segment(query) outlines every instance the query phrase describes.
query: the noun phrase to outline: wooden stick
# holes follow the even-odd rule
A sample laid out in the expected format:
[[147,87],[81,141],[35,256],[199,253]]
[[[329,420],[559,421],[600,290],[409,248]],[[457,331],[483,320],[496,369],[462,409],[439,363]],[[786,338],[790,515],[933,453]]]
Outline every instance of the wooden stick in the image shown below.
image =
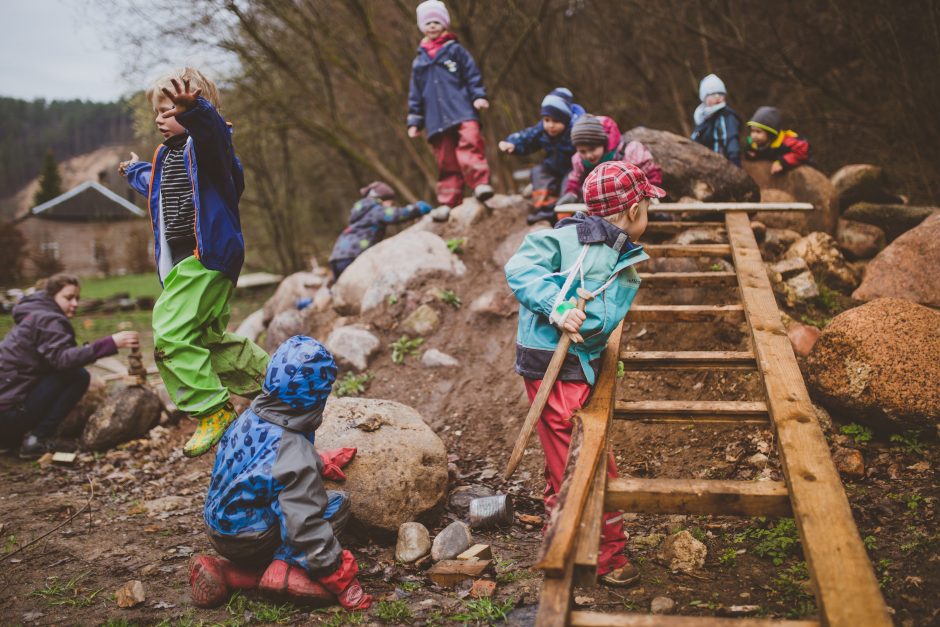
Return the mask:
[[[504,473],[504,479],[508,480],[519,465],[530,436],[543,411],[549,395],[566,357],[572,340],[568,333],[562,332],[559,342],[554,352],[535,397],[526,417]],[[577,288],[578,300],[577,309],[583,312],[588,301],[594,298],[589,291]]]

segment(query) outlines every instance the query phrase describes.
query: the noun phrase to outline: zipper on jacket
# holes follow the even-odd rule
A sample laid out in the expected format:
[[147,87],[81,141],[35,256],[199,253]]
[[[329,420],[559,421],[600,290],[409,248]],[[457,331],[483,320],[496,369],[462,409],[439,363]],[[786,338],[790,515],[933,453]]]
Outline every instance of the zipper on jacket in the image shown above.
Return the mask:
[[193,253],[197,260],[201,259],[199,248],[198,221],[199,211],[198,195],[196,189],[196,163],[192,146],[192,137],[190,137],[187,143],[186,149],[189,153],[190,159],[190,163],[189,170],[191,186],[193,194],[194,214],[194,237],[196,244]]
[[155,267],[157,267],[158,279],[159,277],[159,254],[157,250],[159,246],[160,237],[158,232],[159,228],[159,224],[154,222],[154,210],[152,194],[153,190],[154,179],[157,172],[157,161],[163,144],[159,144],[155,149],[151,165],[151,178],[148,187],[148,194],[147,198],[153,232],[155,237],[154,254]]

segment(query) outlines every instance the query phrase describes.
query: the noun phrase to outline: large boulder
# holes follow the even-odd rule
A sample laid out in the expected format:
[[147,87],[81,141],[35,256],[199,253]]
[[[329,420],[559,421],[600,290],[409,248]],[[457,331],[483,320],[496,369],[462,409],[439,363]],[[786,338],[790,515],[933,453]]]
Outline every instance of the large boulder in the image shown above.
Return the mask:
[[820,232],[813,232],[797,241],[786,251],[785,258],[792,258],[799,257],[804,259],[816,279],[825,283],[836,289],[844,291],[851,291],[858,285],[859,279],[855,269],[849,265],[839,249],[836,242],[830,235]]
[[265,325],[269,324],[277,315],[284,311],[296,309],[298,301],[306,299],[313,299],[318,289],[326,283],[326,277],[324,271],[298,272],[290,275],[281,281],[274,293],[265,303],[263,309],[263,321]]
[[760,191],[754,181],[742,170],[720,155],[689,139],[670,132],[639,127],[627,131],[624,135],[630,141],[636,140],[646,145],[663,171],[663,186],[672,198],[691,197],[703,202],[750,202],[760,200]]
[[305,335],[312,324],[312,319],[316,312],[311,306],[302,310],[292,307],[278,313],[270,323],[266,329],[264,349],[269,353],[273,353],[286,339],[295,335]]
[[843,217],[850,220],[875,225],[883,230],[889,243],[907,231],[917,226],[933,213],[940,212],[940,207],[932,206],[912,206],[900,204],[880,204],[863,202],[854,204],[843,212]]
[[339,326],[332,330],[327,339],[325,345],[337,361],[342,365],[350,366],[359,371],[366,370],[370,357],[378,351],[381,343],[379,339],[364,326],[360,325]]
[[383,241],[365,251],[345,270],[333,287],[333,306],[340,314],[347,315],[363,313],[385,302],[388,296],[400,293],[410,281],[421,274],[436,271],[458,276],[462,276],[466,271],[464,264],[448,249],[445,241],[433,233],[425,231],[406,231]]
[[89,418],[105,400],[107,395],[107,383],[100,377],[92,374],[88,388],[78,403],[69,413],[58,428],[57,435],[64,438],[72,438],[77,437],[82,433]]
[[839,314],[827,325],[806,361],[807,382],[814,397],[829,410],[848,419],[865,421],[875,426],[908,426],[927,427],[932,431],[940,418],[940,323],[940,313],[908,301],[894,298],[882,298]]
[[759,219],[769,227],[791,229],[804,234],[815,231],[834,233],[839,213],[835,189],[827,177],[814,168],[805,165],[776,175],[770,173],[771,162],[744,159],[743,168],[761,188],[761,200],[771,202],[802,202],[811,203],[815,208],[809,211],[761,212]]
[[533,225],[519,230],[505,237],[495,249],[492,255],[493,262],[500,268],[504,266],[520,247],[523,241],[528,234],[549,228],[551,228],[543,222]]
[[858,202],[889,203],[896,203],[901,200],[890,191],[890,185],[883,169],[879,166],[868,164],[850,164],[839,169],[830,179],[837,195],[839,209],[843,210]]
[[81,444],[84,449],[99,451],[106,450],[118,444],[141,437],[158,424],[163,407],[158,395],[145,386],[131,386],[118,389],[111,393],[88,419],[81,437]]
[[446,495],[448,473],[446,448],[440,439],[413,408],[393,401],[347,397],[331,398],[325,407],[323,423],[316,433],[317,447],[325,450],[352,446],[358,450],[352,462],[343,469],[348,479],[342,484],[328,483],[330,488],[347,490],[351,497],[352,514],[362,524],[381,533],[394,534],[403,523],[417,520],[441,504]]
[[880,253],[867,265],[862,283],[852,296],[857,300],[866,301],[884,297],[898,297],[934,307],[940,307],[940,281],[936,275],[940,266],[940,212],[926,219],[918,226],[899,237]]
[[849,259],[857,260],[862,259],[870,259],[879,253],[885,246],[886,240],[884,231],[877,226],[840,218],[837,226],[836,237],[839,247]]

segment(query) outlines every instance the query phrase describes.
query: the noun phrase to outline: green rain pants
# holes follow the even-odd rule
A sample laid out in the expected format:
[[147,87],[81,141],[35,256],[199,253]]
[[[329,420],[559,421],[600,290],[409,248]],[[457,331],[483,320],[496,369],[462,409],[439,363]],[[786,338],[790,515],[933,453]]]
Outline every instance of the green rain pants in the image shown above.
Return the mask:
[[178,263],[165,278],[163,291],[155,304],[152,315],[155,349],[155,361],[171,398],[180,410],[196,417],[215,412],[229,400],[229,392],[251,398],[261,391],[269,356],[263,349],[248,339],[226,332],[230,316],[229,300],[234,290],[233,282],[220,272],[205,268],[194,255]]

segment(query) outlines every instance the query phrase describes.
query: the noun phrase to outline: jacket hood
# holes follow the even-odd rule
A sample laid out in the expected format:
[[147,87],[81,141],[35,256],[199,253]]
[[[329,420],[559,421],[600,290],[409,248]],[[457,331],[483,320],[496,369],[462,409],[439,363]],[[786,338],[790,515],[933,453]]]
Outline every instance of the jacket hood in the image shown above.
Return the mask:
[[252,402],[251,409],[264,420],[295,432],[312,432],[320,425],[325,404],[336,378],[337,368],[333,357],[321,343],[307,336],[293,336],[280,345],[270,361],[261,394]]
[[583,245],[589,244],[602,243],[622,254],[630,251],[636,247],[630,240],[629,235],[618,227],[601,217],[588,215],[581,213],[576,213],[575,215],[561,220],[553,227],[557,229],[572,226],[576,226],[579,243]]
[[40,290],[23,298],[14,306],[12,314],[15,323],[19,323],[25,318],[31,314],[38,312],[45,312],[58,315],[64,317],[65,315],[60,308],[55,302],[53,298],[44,291]]

